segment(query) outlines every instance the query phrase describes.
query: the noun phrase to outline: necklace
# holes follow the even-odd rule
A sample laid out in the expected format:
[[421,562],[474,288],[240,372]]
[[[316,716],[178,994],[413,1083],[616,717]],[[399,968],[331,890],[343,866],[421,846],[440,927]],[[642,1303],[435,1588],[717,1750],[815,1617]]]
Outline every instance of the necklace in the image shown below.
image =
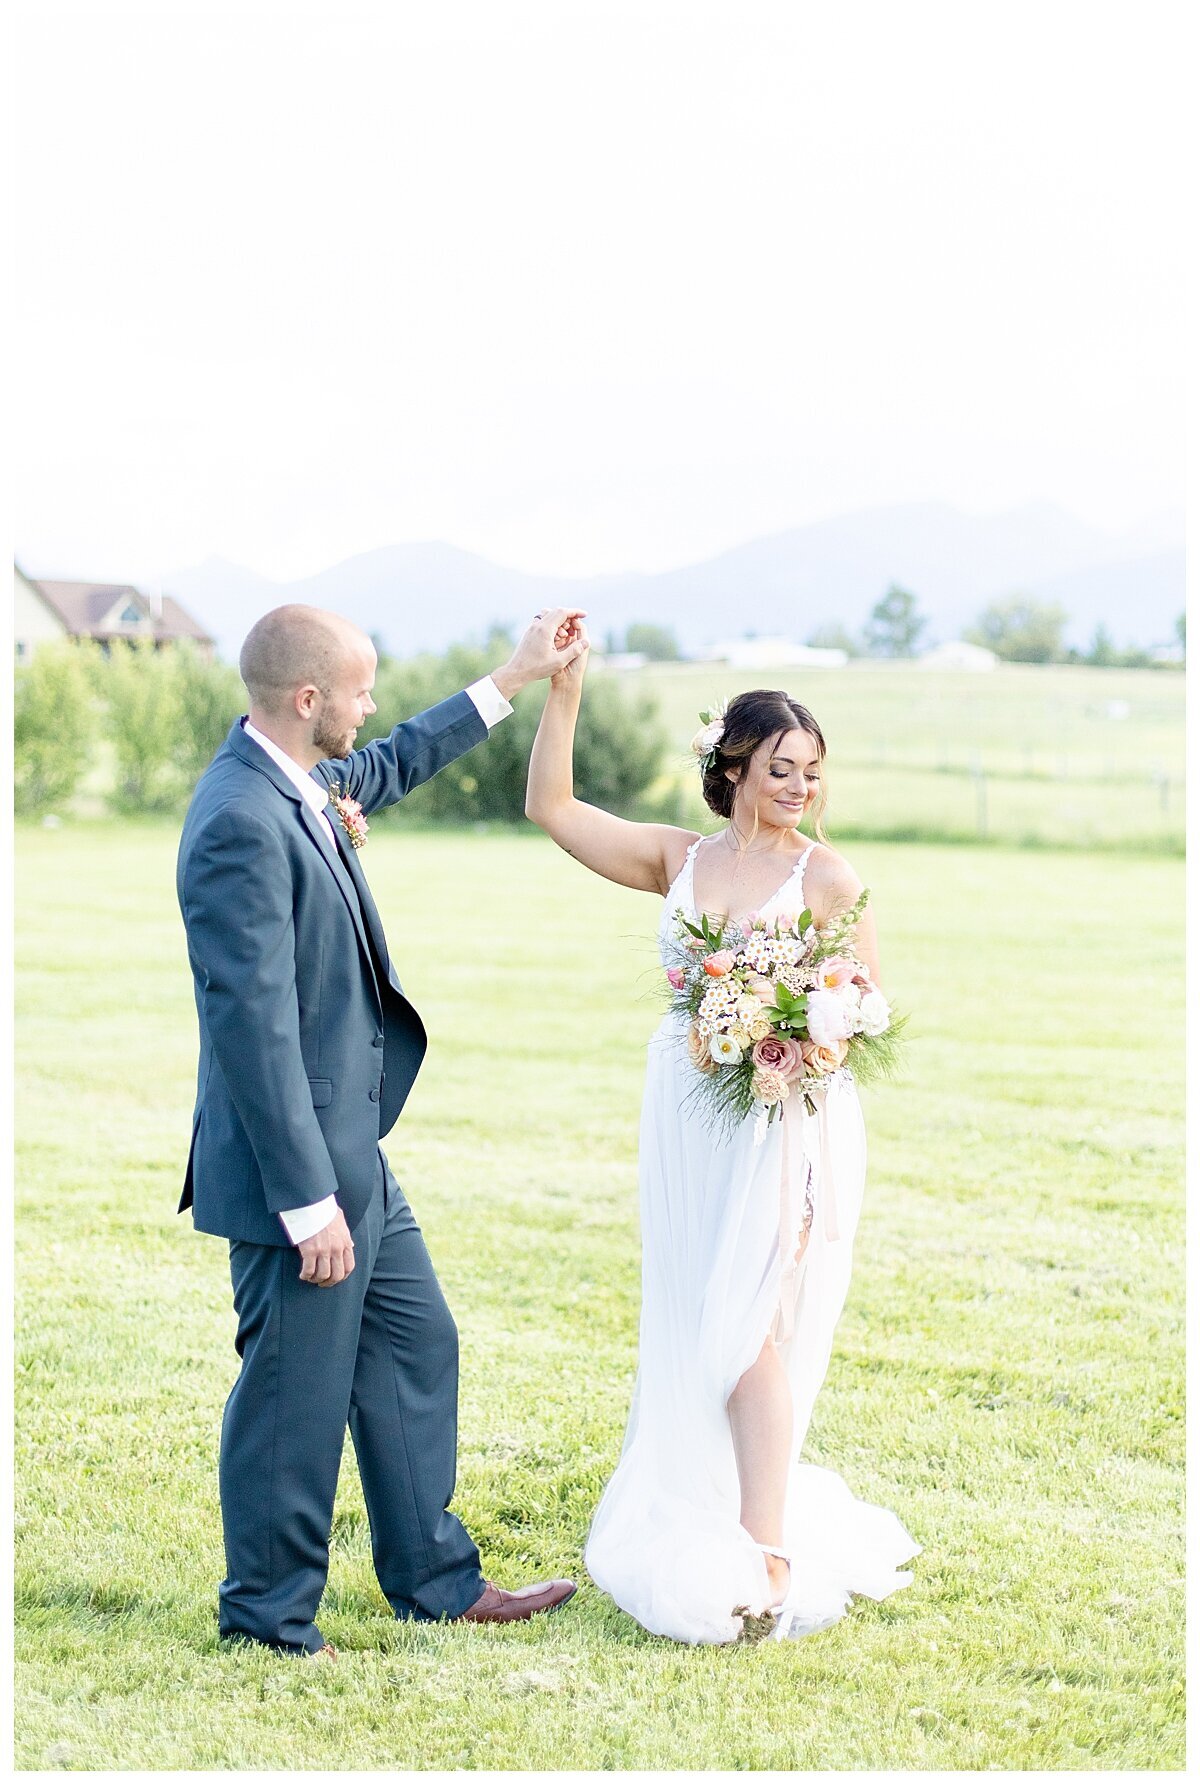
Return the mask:
[[768,853],[780,853],[781,844],[769,844],[752,850],[749,846],[740,847],[737,843],[730,841],[731,835],[735,834],[731,825],[722,834],[729,848],[740,857],[751,856]]

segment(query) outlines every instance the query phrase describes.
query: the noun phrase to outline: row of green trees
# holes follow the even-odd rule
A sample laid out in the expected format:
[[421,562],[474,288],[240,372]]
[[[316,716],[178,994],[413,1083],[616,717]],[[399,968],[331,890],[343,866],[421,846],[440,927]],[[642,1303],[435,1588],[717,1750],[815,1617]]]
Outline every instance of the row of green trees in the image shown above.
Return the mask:
[[[1019,596],[989,604],[963,634],[964,640],[985,646],[1007,661],[1033,663],[1071,663],[1107,667],[1161,667],[1150,651],[1137,647],[1117,648],[1107,630],[1099,625],[1087,650],[1065,645],[1063,636],[1070,617],[1061,606]],[[821,627],[806,641],[812,645],[844,649],[849,655],[898,659],[912,658],[922,646],[930,625],[913,593],[893,583],[875,606],[861,635],[839,625]],[[1180,614],[1175,630],[1181,650],[1185,643],[1185,618]]]
[[[15,809],[30,816],[63,810],[90,776],[113,810],[125,813],[179,812],[247,700],[236,671],[184,645],[160,652],[141,642],[105,653],[91,643],[62,643],[40,647],[31,664],[17,670],[14,706]],[[597,677],[581,714],[576,760],[579,796],[621,813],[636,810],[658,772],[667,743],[650,697],[629,697],[616,684]],[[546,691],[542,684],[517,696],[512,717],[495,730],[487,743],[413,793],[402,805],[406,815],[440,821],[518,820],[522,815],[528,759]],[[359,734],[360,743],[476,680],[505,660],[513,643],[499,630],[484,645],[406,661],[381,658],[374,696],[378,711]]]
[[[1160,667],[1160,662],[1149,651],[1135,647],[1117,648],[1107,630],[1099,625],[1087,650],[1064,645],[1064,633],[1069,617],[1062,607],[1019,596],[989,604],[963,636],[967,641],[987,646],[1004,660],[1033,663],[1077,663],[1105,667]],[[840,623],[822,625],[805,642],[815,647],[842,649],[852,658],[908,659],[925,645],[930,625],[913,592],[893,583],[876,603],[864,628],[856,633]],[[637,652],[654,661],[676,660],[683,656],[673,630],[650,623],[631,624],[623,635],[609,633],[607,650]],[[1183,647],[1185,622],[1182,614],[1176,622],[1177,641]]]

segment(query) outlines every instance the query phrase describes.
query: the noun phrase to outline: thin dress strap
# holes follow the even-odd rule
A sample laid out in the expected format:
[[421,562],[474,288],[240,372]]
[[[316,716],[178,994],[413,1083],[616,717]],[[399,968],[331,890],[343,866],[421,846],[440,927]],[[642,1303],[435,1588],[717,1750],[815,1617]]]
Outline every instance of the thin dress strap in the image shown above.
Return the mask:
[[695,902],[694,891],[694,861],[700,845],[705,839],[701,835],[688,848],[675,885],[685,884],[688,899],[694,909]]
[[694,911],[695,905],[694,882],[694,866],[696,855],[701,844],[706,839],[701,835],[687,849],[684,862],[679,879],[686,882],[687,891],[690,902]]
[[688,848],[680,868],[666,895],[666,910],[672,913],[676,907],[672,897],[690,877],[696,852],[704,839],[701,835]]
[[808,860],[816,846],[816,842],[812,840],[797,863],[793,873],[799,877],[799,888],[802,897],[804,873]]

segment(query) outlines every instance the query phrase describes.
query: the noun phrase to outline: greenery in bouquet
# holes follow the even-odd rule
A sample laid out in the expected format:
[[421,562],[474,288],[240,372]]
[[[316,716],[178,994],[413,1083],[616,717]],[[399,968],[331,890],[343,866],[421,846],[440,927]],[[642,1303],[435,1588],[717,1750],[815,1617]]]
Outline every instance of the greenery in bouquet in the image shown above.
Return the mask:
[[905,1017],[897,1017],[855,951],[855,932],[870,895],[865,889],[855,904],[818,930],[808,909],[767,922],[757,918],[717,926],[704,914],[695,922],[678,910],[667,969],[672,1009],[688,1022],[687,1053],[697,1073],[696,1099],[712,1118],[730,1127],[754,1110],[767,1122],[782,1115],[785,1101],[796,1096],[810,1112],[836,1073],[848,1072],[862,1084],[893,1074],[898,1064]]

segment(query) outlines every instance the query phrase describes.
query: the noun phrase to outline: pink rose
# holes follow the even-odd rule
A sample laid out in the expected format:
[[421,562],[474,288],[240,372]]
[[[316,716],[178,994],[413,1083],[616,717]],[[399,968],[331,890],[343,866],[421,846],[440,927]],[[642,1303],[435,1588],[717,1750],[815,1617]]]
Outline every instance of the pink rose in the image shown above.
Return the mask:
[[742,919],[739,926],[744,937],[749,938],[753,933],[755,927],[759,920],[759,914],[755,912],[750,912]]
[[720,950],[708,956],[703,963],[705,972],[714,978],[726,976],[733,967],[735,958],[733,952],[729,950]]
[[787,1037],[772,1034],[757,1042],[753,1048],[752,1059],[754,1066],[761,1070],[777,1074],[785,1080],[791,1080],[801,1073],[803,1063],[800,1045]]
[[684,972],[679,966],[666,969],[666,976],[671,986],[678,991],[684,989],[686,981]]

